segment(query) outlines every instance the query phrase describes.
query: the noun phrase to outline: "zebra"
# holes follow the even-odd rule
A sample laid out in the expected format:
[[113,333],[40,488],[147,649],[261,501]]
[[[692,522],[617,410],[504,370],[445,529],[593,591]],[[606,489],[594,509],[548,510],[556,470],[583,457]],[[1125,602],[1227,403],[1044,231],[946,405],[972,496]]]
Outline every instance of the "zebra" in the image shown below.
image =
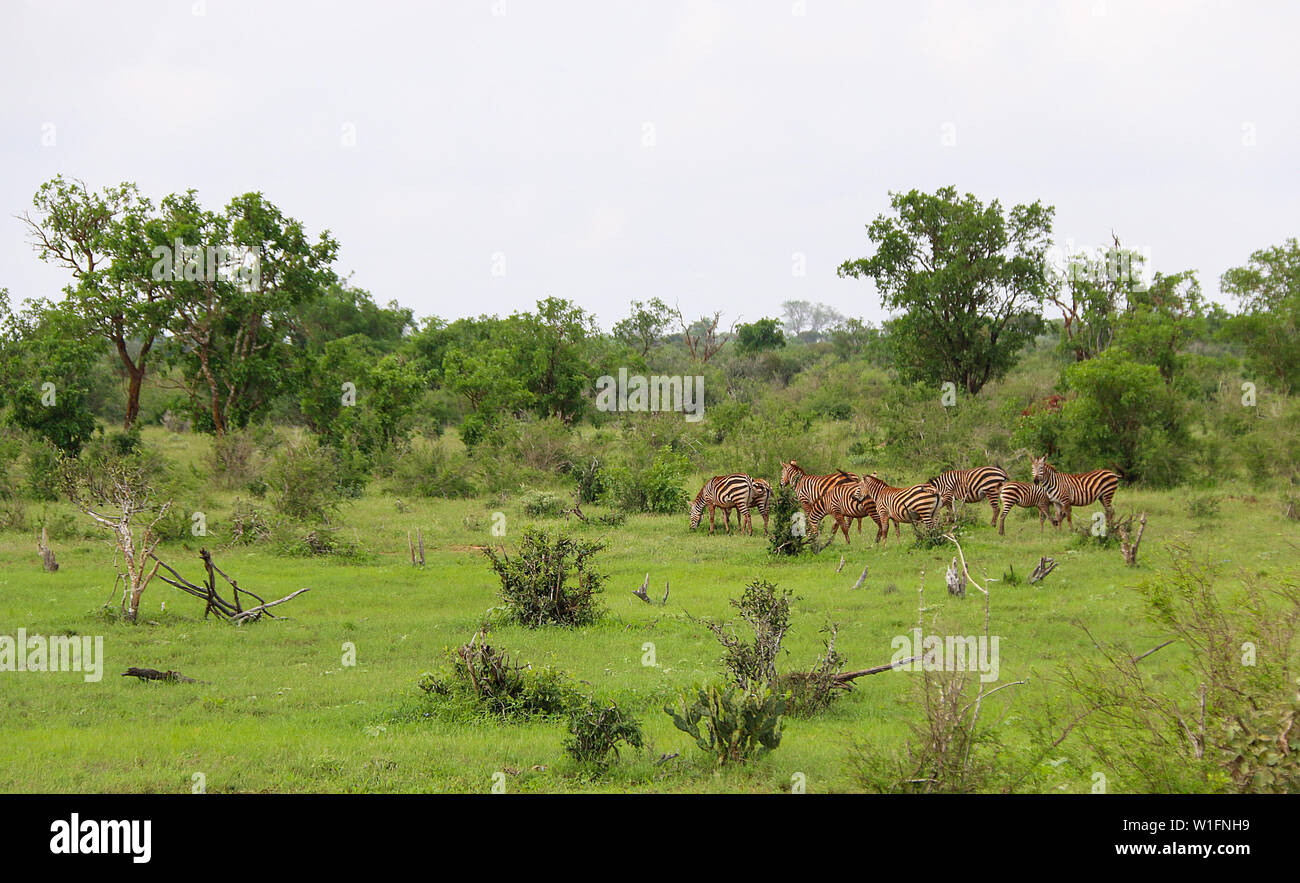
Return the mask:
[[1063,515],[1073,529],[1071,507],[1087,505],[1099,500],[1105,512],[1108,527],[1114,521],[1114,511],[1111,504],[1120,479],[1116,472],[1103,468],[1080,474],[1060,473],[1051,466],[1044,455],[1033,460],[1032,471],[1032,482],[1043,487],[1052,501],[1062,507]]
[[[708,480],[697,494],[692,504],[690,526],[692,530],[698,527],[706,507],[709,511],[710,523],[709,534],[713,535],[715,527],[715,510],[721,508],[724,513],[724,529],[730,533],[729,516],[731,508],[738,510],[738,530],[752,534],[752,525],[750,513],[750,507],[756,504],[764,518],[766,528],[768,501],[770,497],[770,484],[765,491],[759,491],[758,481],[743,473],[716,476]],[[759,493],[764,501],[758,502]]]
[[[828,490],[838,485],[858,482],[858,476],[841,470],[825,475],[809,475],[793,459],[788,462],[782,461],[781,486],[790,486],[794,488],[811,530],[817,532],[821,521],[828,512],[824,498]],[[861,517],[859,517],[859,531],[861,531]]]
[[878,536],[881,528],[881,517],[873,500],[869,498],[859,500],[855,498],[856,482],[837,484],[829,489],[823,496],[820,501],[834,520],[831,537],[832,541],[836,531],[840,530],[844,533],[846,544],[850,542],[848,529],[854,518],[857,518],[860,532],[863,518],[868,516],[877,524]]
[[1008,481],[1003,483],[999,491],[1000,507],[1000,516],[997,520],[999,535],[1004,534],[1005,519],[1012,506],[1033,507],[1037,508],[1040,516],[1040,533],[1043,529],[1046,518],[1050,518],[1054,527],[1059,529],[1061,521],[1061,508],[1050,499],[1044,486],[1018,481]]
[[938,491],[941,497],[942,505],[947,506],[955,518],[955,501],[960,500],[966,503],[976,502],[982,498],[987,499],[992,507],[992,525],[997,525],[999,510],[999,487],[1010,478],[1007,473],[999,467],[984,466],[968,469],[949,470],[926,482]]
[[860,501],[872,499],[878,511],[878,529],[877,542],[887,539],[889,522],[893,521],[897,536],[901,537],[901,523],[924,524],[930,528],[936,524],[938,510],[941,505],[941,496],[932,486],[925,484],[902,488],[890,487],[874,473],[863,477],[854,487],[854,499]]

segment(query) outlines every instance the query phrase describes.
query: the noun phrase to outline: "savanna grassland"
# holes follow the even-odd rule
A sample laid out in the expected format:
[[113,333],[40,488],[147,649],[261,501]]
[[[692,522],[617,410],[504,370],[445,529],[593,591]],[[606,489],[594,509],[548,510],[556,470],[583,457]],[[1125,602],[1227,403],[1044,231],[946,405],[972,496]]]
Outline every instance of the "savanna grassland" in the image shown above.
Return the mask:
[[[53,540],[61,567],[44,574],[30,532],[0,534],[0,619],[7,633],[104,635],[104,680],[87,684],[80,673],[0,674],[0,789],[21,792],[185,792],[202,772],[208,792],[484,792],[503,771],[508,791],[782,791],[802,772],[810,792],[859,790],[862,752],[901,752],[919,716],[915,672],[890,672],[865,678],[820,716],[786,718],[780,748],[747,764],[717,768],[662,712],[680,690],[720,678],[719,645],[691,616],[728,619],[728,600],[758,576],[796,593],[782,669],[806,668],[822,650],[822,626],[839,624],[838,648],[854,669],[889,662],[892,639],[915,625],[922,586],[928,624],[957,635],[983,632],[983,596],[949,597],[942,584],[952,548],[918,549],[909,534],[873,548],[870,530],[817,555],[778,562],[761,536],[749,537],[688,531],[686,515],[633,515],[616,527],[597,526],[600,505],[584,509],[592,523],[526,517],[515,499],[418,500],[374,486],[345,506],[344,531],[369,553],[354,559],[283,557],[263,548],[223,547],[220,533],[238,493],[215,494],[209,545],[220,567],[269,600],[306,586],[312,590],[280,609],[284,618],[237,627],[202,617],[202,603],[156,580],[147,589],[136,626],[103,609],[117,607],[111,545],[84,524]],[[1067,739],[1036,764],[1029,734],[1062,701],[1061,666],[1098,655],[1086,633],[1141,653],[1168,638],[1147,616],[1136,586],[1167,564],[1166,544],[1179,541],[1222,568],[1226,585],[1236,573],[1279,579],[1296,565],[1300,524],[1282,517],[1281,497],[1243,486],[1218,488],[1218,511],[1200,519],[1188,513],[1193,491],[1120,488],[1116,509],[1149,514],[1138,567],[1126,567],[1117,548],[1094,548],[1050,527],[1040,536],[1036,512],[1013,511],[1004,538],[988,525],[985,503],[967,505],[960,537],[974,576],[1001,577],[1011,566],[1023,579],[1043,554],[1060,563],[1041,585],[992,583],[992,633],[1001,637],[1001,682],[1028,680],[987,700],[1005,753],[1024,760],[1018,790],[1086,792],[1101,769],[1113,791],[1140,790],[1143,783],[1103,766],[1079,739]],[[576,629],[494,625],[491,640],[533,666],[554,665],[641,718],[648,741],[645,750],[629,749],[601,776],[563,754],[564,720],[500,720],[439,714],[415,685],[420,673],[441,667],[447,648],[466,642],[498,603],[498,582],[477,547],[511,540],[517,529],[534,521],[606,543],[598,568],[608,574],[604,619]],[[1175,644],[1143,662],[1155,684],[1174,693],[1189,688],[1186,648]],[[205,438],[148,430],[145,437],[179,465],[200,463]],[[199,538],[164,543],[159,556],[197,580]],[[181,671],[200,683],[164,684],[119,677],[129,665]],[[407,534],[422,530],[428,565],[414,569],[408,561]],[[652,599],[672,586],[666,607],[647,605],[631,594],[648,571]],[[494,510],[506,514],[506,537],[489,533]],[[345,641],[356,645],[356,666],[342,665]],[[850,589],[865,565],[870,569],[862,589]],[[66,503],[51,503],[47,513],[72,512]],[[1076,510],[1076,524],[1086,524],[1091,508]],[[642,664],[651,643],[655,665]]]
[[[61,299],[0,300],[0,783],[5,791],[483,791],[1284,792],[1299,790],[1300,663],[1300,242],[1293,238],[1242,256],[1209,296],[1195,270],[1149,265],[1143,251],[1120,243],[1067,255],[1054,245],[1055,206],[1041,200],[1015,205],[955,189],[897,191],[835,273],[888,316],[878,324],[800,299],[746,323],[705,305],[631,300],[625,317],[605,325],[586,306],[553,294],[509,315],[425,316],[355,285],[338,264],[339,244],[252,191],[206,207],[193,189],[155,199],[129,181],[103,188],[58,174],[38,187],[23,222],[35,255],[66,280]],[[954,469],[996,465],[1022,481],[1041,457],[1063,472],[1122,475],[1111,530],[1097,536],[1097,505],[1075,506],[1076,530],[1039,529],[1037,512],[1015,511],[999,537],[985,502],[969,503],[943,531],[874,543],[870,529],[819,552],[687,528],[692,497],[709,477],[743,472],[778,485],[783,460],[819,475],[841,468],[906,487]],[[998,680],[983,685],[966,671],[888,671],[857,677],[851,690],[824,691],[842,675],[903,659],[894,644],[919,623],[926,636],[997,636]],[[311,589],[246,626],[204,618],[201,602],[148,575],[154,553],[196,583],[206,548],[223,571],[267,601]],[[6,670],[3,642],[18,634],[103,636],[104,677]],[[974,582],[960,598],[945,585],[959,542]],[[1147,518],[1135,566],[1126,564],[1119,525]],[[796,507],[789,490],[774,501],[772,533],[792,531]],[[180,673],[194,682],[124,679],[128,667]],[[551,577],[566,549],[591,566]],[[46,573],[36,545],[44,535],[60,567]],[[410,563],[412,532],[422,535],[426,566]],[[1057,564],[1041,583],[1027,578],[1045,556]],[[477,294],[439,292],[457,310]]]

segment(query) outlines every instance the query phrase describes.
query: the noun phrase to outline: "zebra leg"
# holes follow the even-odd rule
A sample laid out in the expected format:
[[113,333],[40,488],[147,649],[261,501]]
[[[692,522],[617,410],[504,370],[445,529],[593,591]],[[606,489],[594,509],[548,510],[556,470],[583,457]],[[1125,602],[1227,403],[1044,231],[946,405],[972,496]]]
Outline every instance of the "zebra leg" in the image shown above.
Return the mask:
[[730,508],[724,507],[722,511],[724,512],[724,526],[726,534],[729,535],[730,531],[729,520]]
[[990,503],[992,510],[992,519],[991,526],[997,525],[999,516],[999,505],[1000,501],[996,496],[994,491],[990,490],[986,495],[986,496]]
[[715,527],[715,508],[713,505],[709,505],[709,521],[710,525],[709,530],[709,534],[711,537],[714,533]]
[[995,518],[998,524],[998,529],[999,535],[1005,535],[1005,519],[1010,507],[1009,501],[1002,505],[1000,516],[999,518]]
[[738,523],[738,529],[742,534],[746,534],[752,536],[752,522],[749,508],[743,504],[738,507],[738,521],[743,520],[743,527]]

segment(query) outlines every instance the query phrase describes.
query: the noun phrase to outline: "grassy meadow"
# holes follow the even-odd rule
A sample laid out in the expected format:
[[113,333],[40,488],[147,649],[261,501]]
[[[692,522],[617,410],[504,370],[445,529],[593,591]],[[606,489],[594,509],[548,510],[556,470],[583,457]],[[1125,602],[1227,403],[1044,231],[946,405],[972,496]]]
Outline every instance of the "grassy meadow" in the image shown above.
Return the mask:
[[[822,627],[834,621],[847,670],[883,664],[892,658],[891,640],[917,623],[919,590],[923,587],[927,629],[960,635],[983,633],[983,596],[949,597],[942,579],[953,549],[917,549],[909,532],[874,547],[871,528],[816,555],[777,562],[760,536],[688,531],[687,516],[632,515],[618,527],[545,518],[542,523],[606,543],[598,568],[608,574],[604,619],[586,629],[533,629],[497,624],[490,641],[533,666],[552,665],[571,674],[582,688],[615,700],[642,721],[648,745],[628,750],[604,775],[594,775],[563,753],[564,720],[502,721],[438,715],[415,683],[422,673],[443,668],[447,649],[466,642],[496,604],[499,584],[479,548],[512,539],[529,522],[515,499],[405,499],[375,484],[343,510],[344,534],[367,553],[356,559],[283,557],[261,547],[227,546],[221,528],[237,494],[212,491],[211,537],[163,544],[158,555],[193,581],[200,582],[199,547],[207,546],[221,568],[269,601],[306,586],[312,590],[276,610],[283,618],[241,626],[203,619],[202,603],[155,579],[142,599],[140,624],[128,625],[102,608],[117,608],[112,547],[78,514],[72,534],[51,539],[61,569],[43,573],[30,531],[0,532],[0,633],[103,635],[103,679],[89,684],[80,673],[0,672],[0,790],[8,792],[188,792],[200,781],[208,792],[487,792],[500,772],[509,792],[645,791],[770,793],[788,791],[800,773],[809,793],[860,790],[859,759],[864,751],[901,752],[919,715],[914,673],[893,671],[867,677],[816,718],[785,717],[781,747],[749,764],[717,768],[661,710],[683,689],[721,679],[720,646],[693,617],[733,618],[727,601],[760,576],[797,596],[781,670],[807,669],[822,651]],[[1146,618],[1136,586],[1167,562],[1166,544],[1179,540],[1233,574],[1279,575],[1295,567],[1300,524],[1282,516],[1282,497],[1245,487],[1217,489],[1218,513],[1189,514],[1194,490],[1152,491],[1121,486],[1115,509],[1149,514],[1137,568],[1126,567],[1117,548],[1088,548],[1064,529],[1039,531],[1036,511],[1013,510],[1003,538],[989,525],[985,503],[967,505],[961,541],[973,575],[997,578],[1013,566],[1020,584],[992,583],[992,633],[1000,637],[1000,682],[1028,680],[989,699],[987,715],[1008,751],[1016,751],[1059,702],[1061,665],[1097,655],[1080,622],[1096,637],[1141,652],[1168,638]],[[1088,792],[1098,762],[1078,740],[1066,739],[1017,790]],[[149,430],[145,437],[178,463],[197,462],[207,438]],[[1158,682],[1181,690],[1187,650],[1176,644],[1143,662]],[[119,676],[129,665],[179,671],[199,683],[142,682]],[[427,565],[414,569],[408,561],[407,534],[423,531]],[[671,586],[667,606],[647,605],[632,594],[648,571],[652,599]],[[1043,554],[1060,563],[1041,585],[1023,581]],[[1136,789],[1120,772],[1105,769],[1111,792]],[[506,513],[506,536],[491,536],[492,512]],[[1075,510],[1075,526],[1086,524],[1095,506]],[[346,643],[355,646],[355,665],[343,665]],[[865,565],[870,569],[862,589],[850,589]],[[50,503],[49,510],[74,512],[66,503]]]

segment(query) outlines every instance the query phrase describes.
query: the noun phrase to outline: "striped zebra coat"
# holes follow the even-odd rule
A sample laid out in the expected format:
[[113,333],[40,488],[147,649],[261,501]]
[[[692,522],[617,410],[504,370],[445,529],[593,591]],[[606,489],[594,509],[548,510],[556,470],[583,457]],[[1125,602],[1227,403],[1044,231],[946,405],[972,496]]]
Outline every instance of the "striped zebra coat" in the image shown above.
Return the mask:
[[891,487],[873,473],[862,478],[855,487],[855,500],[870,499],[874,501],[879,515],[877,521],[879,528],[877,543],[887,538],[889,522],[893,521],[897,536],[901,537],[901,523],[924,524],[932,528],[937,522],[937,514],[942,501],[939,493],[932,486],[925,484],[903,488]]
[[1098,469],[1085,473],[1072,474],[1057,472],[1043,456],[1033,459],[1032,478],[1034,484],[1043,486],[1051,500],[1061,506],[1064,517],[1072,529],[1071,507],[1091,504],[1099,500],[1105,512],[1108,526],[1115,520],[1112,501],[1120,480],[1117,473],[1108,469]]
[[959,500],[965,503],[976,502],[981,499],[987,499],[992,509],[992,524],[997,525],[1000,500],[998,493],[1000,486],[1010,478],[1005,471],[998,467],[990,466],[983,466],[969,469],[949,470],[926,482],[939,492],[943,506],[948,507],[955,519],[955,501]]
[[[738,511],[738,530],[752,535],[751,507],[759,509],[764,518],[766,529],[767,513],[767,502],[770,498],[770,485],[767,485],[767,492],[762,491],[756,480],[743,473],[716,476],[708,480],[697,494],[692,504],[690,526],[692,530],[698,526],[707,507],[709,514],[709,534],[713,535],[715,527],[715,510],[720,509],[724,512],[724,530],[730,533],[729,516],[732,508]],[[758,498],[761,494],[764,502],[759,503]]]
[[830,488],[821,498],[826,511],[834,520],[831,539],[833,540],[837,530],[842,531],[847,545],[850,541],[849,536],[849,526],[854,518],[858,519],[860,533],[863,517],[871,518],[876,524],[878,537],[882,526],[882,520],[874,501],[869,498],[857,499],[856,492],[858,485],[856,481],[851,483],[841,483]]
[[1014,480],[1002,483],[999,493],[1000,507],[1000,515],[997,521],[999,534],[1004,534],[1005,520],[1008,513],[1013,506],[1019,506],[1027,508],[1037,508],[1040,516],[1040,532],[1042,532],[1046,518],[1050,518],[1054,526],[1059,529],[1061,521],[1060,508],[1049,497],[1044,486]]
[[[793,460],[782,463],[780,486],[792,486],[801,505],[810,530],[816,533],[822,520],[828,512],[825,497],[828,491],[839,485],[850,485],[858,482],[858,476],[841,470],[827,475],[809,475]],[[861,517],[859,517],[859,531],[861,531]]]

